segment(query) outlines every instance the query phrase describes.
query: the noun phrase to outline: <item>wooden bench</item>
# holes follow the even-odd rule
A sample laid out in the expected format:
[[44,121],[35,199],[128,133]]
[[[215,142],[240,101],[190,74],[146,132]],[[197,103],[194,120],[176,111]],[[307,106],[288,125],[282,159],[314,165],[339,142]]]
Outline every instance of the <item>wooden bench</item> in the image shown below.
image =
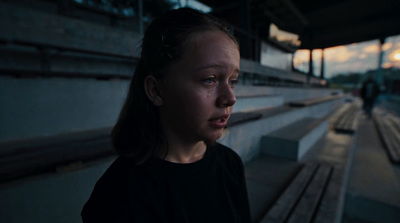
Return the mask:
[[375,123],[382,141],[392,162],[400,165],[400,119],[392,114],[386,114],[378,110],[377,112],[374,112],[373,117]]
[[303,107],[310,106],[326,102],[337,99],[343,97],[340,95],[330,95],[328,96],[315,98],[304,100],[297,101],[293,102],[289,102],[288,105],[294,107]]
[[306,164],[300,171],[263,218],[260,222],[263,223],[274,223],[293,222],[297,223],[310,222],[336,222],[340,217],[340,199],[342,190],[338,187],[337,180],[338,175],[334,166],[326,163],[316,163],[312,162]]
[[356,130],[358,126],[360,113],[358,104],[353,103],[349,105],[348,106],[344,112],[340,115],[336,122],[334,127],[336,132],[353,134]]
[[88,160],[95,159],[100,157],[109,156],[116,153],[112,149],[110,139],[110,128],[104,128],[95,130],[52,136],[26,140],[19,140],[15,142],[8,142],[0,143],[0,164],[1,168],[0,173],[0,182],[8,181],[16,178],[48,171],[60,170],[60,167],[65,167],[72,163],[77,163]]
[[229,119],[228,122],[227,126],[230,127],[237,124],[249,121],[254,120],[260,119],[262,116],[262,114],[258,112],[236,112],[238,113],[233,113]]

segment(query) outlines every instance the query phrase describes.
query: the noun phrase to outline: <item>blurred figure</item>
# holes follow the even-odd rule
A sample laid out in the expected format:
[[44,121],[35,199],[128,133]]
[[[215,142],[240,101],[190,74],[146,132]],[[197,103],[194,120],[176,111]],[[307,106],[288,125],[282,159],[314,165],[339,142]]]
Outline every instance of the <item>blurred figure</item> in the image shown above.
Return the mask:
[[368,117],[371,117],[374,104],[377,97],[379,93],[379,88],[378,84],[374,81],[372,77],[369,77],[363,84],[361,90],[360,95],[363,100],[363,109],[365,113]]

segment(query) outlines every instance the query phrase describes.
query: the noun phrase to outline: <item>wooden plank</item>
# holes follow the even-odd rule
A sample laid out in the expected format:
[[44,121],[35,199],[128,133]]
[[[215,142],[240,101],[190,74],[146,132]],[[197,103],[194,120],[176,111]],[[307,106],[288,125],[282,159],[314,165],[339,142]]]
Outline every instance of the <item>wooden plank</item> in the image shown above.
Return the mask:
[[333,167],[332,174],[325,192],[319,206],[314,219],[313,222],[322,223],[333,223],[340,222],[341,218],[341,212],[343,207],[345,191],[344,176],[344,171],[337,167]]
[[321,200],[325,189],[331,175],[332,167],[328,165],[321,165],[318,170],[309,186],[307,188],[300,201],[296,206],[296,208],[289,218],[288,223],[300,223],[311,222]]
[[289,106],[298,107],[304,107],[313,105],[326,102],[337,99],[343,96],[334,96],[330,95],[328,96],[322,97],[305,100],[302,100],[293,102],[289,102]]
[[318,167],[317,163],[307,163],[297,175],[284,192],[279,198],[273,206],[262,220],[261,223],[280,223],[285,221],[288,217],[290,213],[295,206],[310,182]]
[[390,120],[386,118],[383,118],[384,122],[385,122],[386,132],[386,137],[388,138],[388,142],[389,146],[391,149],[392,153],[392,157],[393,161],[397,163],[400,162],[400,149],[399,145],[400,145],[399,139],[399,135],[400,135],[396,128]]
[[0,3],[0,28],[3,32],[0,32],[0,41],[8,43],[14,43],[32,45],[39,47],[49,47],[64,50],[83,52],[132,58],[136,58],[140,55],[137,49],[141,36],[135,32],[99,25],[81,20],[42,12],[4,3]]
[[348,133],[353,134],[356,130],[358,126],[359,116],[359,109],[357,105],[353,104],[347,108],[339,117],[338,120],[335,125],[335,131],[343,133]]
[[104,129],[93,130],[74,134],[74,133],[55,136],[45,137],[38,139],[34,139],[22,141],[18,141],[13,143],[1,144],[2,147],[8,147],[2,153],[0,157],[0,166],[2,167],[0,171],[0,182],[2,182],[18,177],[37,172],[53,169],[57,166],[73,162],[91,159],[101,156],[110,155],[116,153],[111,149],[110,136],[111,128],[106,128]]
[[391,122],[395,127],[398,133],[399,131],[400,133],[400,118],[398,118],[398,117],[391,114],[388,115],[390,120],[391,120]]
[[391,125],[387,119],[378,114],[374,114],[374,119],[379,131],[379,133],[387,151],[390,158],[394,163],[400,163],[400,150],[398,140],[398,133],[395,127]]
[[347,104],[344,111],[341,113],[337,120],[335,124],[335,129],[339,129],[343,128],[345,121],[347,112],[348,112],[351,106],[352,105]]

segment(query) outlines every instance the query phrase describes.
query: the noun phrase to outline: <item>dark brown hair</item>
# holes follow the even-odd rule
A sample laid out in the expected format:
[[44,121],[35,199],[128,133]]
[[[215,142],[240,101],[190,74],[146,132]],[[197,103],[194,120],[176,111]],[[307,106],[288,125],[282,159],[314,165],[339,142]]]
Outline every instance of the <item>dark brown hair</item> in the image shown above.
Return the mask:
[[160,71],[173,62],[178,60],[190,42],[194,35],[206,31],[219,30],[226,34],[236,43],[236,39],[232,36],[227,26],[217,19],[211,16],[189,8],[183,8],[169,11],[154,20],[149,26],[145,32],[142,42],[141,56],[137,64],[125,103],[120,114],[117,122],[112,131],[112,145],[119,155],[133,157],[135,164],[140,164],[147,160],[150,156],[166,156],[168,152],[168,143],[165,138],[163,133],[157,107],[152,104],[145,93],[144,86],[145,77],[151,74],[160,80],[164,76]]

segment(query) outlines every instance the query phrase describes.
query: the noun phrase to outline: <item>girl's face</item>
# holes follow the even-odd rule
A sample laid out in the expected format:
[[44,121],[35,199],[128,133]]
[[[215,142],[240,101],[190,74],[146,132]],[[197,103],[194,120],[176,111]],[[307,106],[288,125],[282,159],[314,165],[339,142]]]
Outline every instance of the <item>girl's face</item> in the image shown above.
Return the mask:
[[193,142],[204,141],[213,142],[221,137],[223,130],[232,111],[232,107],[236,101],[233,90],[239,74],[240,56],[238,47],[234,41],[221,31],[207,31],[195,35],[187,47],[180,60],[172,63],[166,71],[165,76],[159,83],[159,94],[162,101],[160,107],[160,112],[161,120],[164,132],[167,138],[182,140],[189,143]]

